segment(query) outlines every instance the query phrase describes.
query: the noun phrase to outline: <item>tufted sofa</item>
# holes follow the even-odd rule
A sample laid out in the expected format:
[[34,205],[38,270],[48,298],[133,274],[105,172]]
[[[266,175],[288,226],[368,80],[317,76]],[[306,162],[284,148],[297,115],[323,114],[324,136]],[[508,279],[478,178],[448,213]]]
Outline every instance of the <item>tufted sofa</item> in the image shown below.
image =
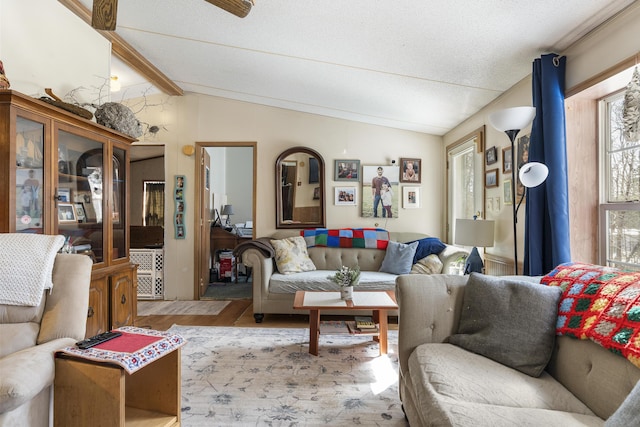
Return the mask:
[[24,426],[37,427],[50,425],[50,406],[55,368],[54,359],[54,351],[72,345],[84,338],[89,297],[92,262],[88,256],[73,254],[57,254],[53,269],[53,287],[50,292],[46,291],[39,306],[0,305],[0,426]]
[[[379,272],[386,251],[376,249],[320,247],[316,246],[307,249],[317,271],[284,275],[278,273],[273,259],[256,249],[248,249],[242,253],[242,262],[252,269],[253,281],[253,310],[256,323],[261,323],[265,313],[280,314],[299,314],[301,310],[292,310],[296,290],[338,290],[338,286],[327,278],[343,265],[350,266],[359,265],[361,272],[360,282],[356,290],[394,290],[396,275]],[[453,263],[469,253],[462,249],[448,245],[438,256],[443,265],[443,271],[448,272]],[[408,242],[428,237],[424,234],[405,232],[390,232],[390,239],[399,242]],[[274,239],[281,239],[300,235],[299,230],[282,230],[268,237]],[[347,311],[333,312],[327,309],[324,314],[356,314]],[[392,311],[392,315],[398,314]]]
[[[534,377],[475,353],[449,343],[450,338],[458,329],[463,310],[467,309],[463,303],[468,276],[436,275],[431,276],[403,275],[398,278],[396,292],[400,312],[399,323],[399,392],[405,414],[412,426],[455,426],[468,425],[494,427],[505,426],[602,426],[606,421],[606,426],[639,426],[640,370],[628,360],[589,340],[581,340],[563,336],[555,338],[550,360],[539,377]],[[538,282],[539,278],[517,276],[518,280]]]

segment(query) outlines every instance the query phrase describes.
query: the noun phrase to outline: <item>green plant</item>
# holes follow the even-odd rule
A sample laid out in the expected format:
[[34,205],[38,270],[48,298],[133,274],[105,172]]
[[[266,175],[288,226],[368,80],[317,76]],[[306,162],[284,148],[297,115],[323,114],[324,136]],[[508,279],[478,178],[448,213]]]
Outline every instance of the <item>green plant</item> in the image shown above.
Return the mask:
[[359,280],[360,274],[360,270],[357,266],[352,268],[347,266],[343,266],[333,275],[327,277],[328,279],[342,287],[353,286],[357,284]]

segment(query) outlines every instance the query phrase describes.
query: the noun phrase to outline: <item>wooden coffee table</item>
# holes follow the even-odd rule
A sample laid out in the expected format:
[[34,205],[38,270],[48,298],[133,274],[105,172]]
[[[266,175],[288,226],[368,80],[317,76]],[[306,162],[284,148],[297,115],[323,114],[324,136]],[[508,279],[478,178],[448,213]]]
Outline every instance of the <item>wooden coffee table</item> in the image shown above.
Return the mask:
[[394,290],[386,291],[354,291],[352,301],[344,301],[340,299],[340,292],[324,291],[296,291],[293,309],[310,310],[310,324],[309,353],[317,356],[320,330],[320,310],[351,310],[371,310],[373,314],[373,321],[378,324],[379,334],[372,338],[379,343],[380,355],[387,354],[387,347],[388,323],[387,314],[388,310],[398,309]]

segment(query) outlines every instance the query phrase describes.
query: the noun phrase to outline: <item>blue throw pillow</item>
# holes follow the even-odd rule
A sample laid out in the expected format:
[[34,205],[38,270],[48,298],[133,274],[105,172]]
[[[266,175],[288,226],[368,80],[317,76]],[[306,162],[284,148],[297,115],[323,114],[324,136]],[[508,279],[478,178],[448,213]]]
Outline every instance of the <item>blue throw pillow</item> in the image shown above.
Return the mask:
[[414,242],[409,244],[405,244],[389,240],[386,253],[379,271],[394,274],[409,274],[413,265],[412,262],[416,250],[418,246],[418,242]]
[[418,242],[418,246],[413,260],[413,264],[417,263],[419,260],[424,258],[432,254],[438,254],[444,250],[446,246],[440,239],[433,237],[425,238],[412,242],[408,242],[408,244]]

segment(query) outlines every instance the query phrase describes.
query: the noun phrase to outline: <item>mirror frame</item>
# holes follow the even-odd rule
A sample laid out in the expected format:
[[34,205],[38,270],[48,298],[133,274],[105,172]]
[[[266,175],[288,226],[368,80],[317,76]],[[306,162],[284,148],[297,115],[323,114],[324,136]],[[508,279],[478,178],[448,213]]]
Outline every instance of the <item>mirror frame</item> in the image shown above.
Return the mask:
[[[276,229],[296,229],[326,227],[326,219],[325,212],[326,208],[325,185],[325,163],[323,157],[315,150],[305,147],[298,146],[286,150],[277,158],[275,167],[276,189]],[[303,153],[309,155],[318,159],[319,179],[318,184],[320,188],[320,221],[312,223],[285,223],[283,220],[283,204],[281,186],[282,164],[289,155]]]

